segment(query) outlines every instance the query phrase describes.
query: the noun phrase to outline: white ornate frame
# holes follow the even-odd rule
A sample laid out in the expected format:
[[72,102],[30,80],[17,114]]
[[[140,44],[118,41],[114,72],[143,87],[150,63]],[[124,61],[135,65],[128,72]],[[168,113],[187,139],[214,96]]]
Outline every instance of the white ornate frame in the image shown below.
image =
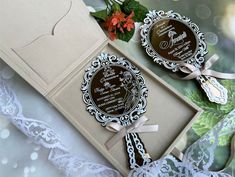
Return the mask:
[[[126,125],[130,125],[136,120],[145,112],[146,112],[147,100],[147,94],[148,90],[145,84],[145,79],[141,76],[140,71],[127,60],[126,59],[105,53],[102,53],[92,62],[90,67],[86,69],[84,76],[84,81],[83,81],[81,89],[83,93],[83,100],[85,103],[90,114],[95,116],[96,120],[101,123],[102,126],[107,126],[105,125],[109,122],[117,122],[125,126]],[[139,100],[137,104],[131,111],[124,115],[116,116],[112,116],[104,113],[99,110],[94,104],[92,99],[90,95],[89,89],[90,83],[95,72],[96,72],[101,68],[107,65],[118,65],[123,67],[130,71],[134,74],[139,84],[140,93]]]
[[158,64],[162,65],[168,69],[172,70],[174,72],[179,70],[179,63],[181,62],[174,62],[167,60],[162,57],[156,52],[155,51],[152,46],[149,39],[150,31],[154,24],[158,21],[162,19],[174,19],[179,21],[183,23],[189,27],[194,33],[196,38],[197,38],[198,44],[197,50],[194,56],[186,61],[182,61],[187,63],[192,64],[197,67],[200,68],[202,63],[204,62],[204,56],[208,53],[206,44],[204,41],[204,34],[200,32],[199,27],[188,18],[189,17],[181,16],[180,14],[173,11],[163,12],[165,11],[160,11],[152,10],[154,11],[149,11],[149,13],[145,16],[147,16],[144,20],[144,24],[140,27],[141,31],[140,30],[141,40],[142,46],[144,47],[148,55],[153,58],[154,62],[158,63]]

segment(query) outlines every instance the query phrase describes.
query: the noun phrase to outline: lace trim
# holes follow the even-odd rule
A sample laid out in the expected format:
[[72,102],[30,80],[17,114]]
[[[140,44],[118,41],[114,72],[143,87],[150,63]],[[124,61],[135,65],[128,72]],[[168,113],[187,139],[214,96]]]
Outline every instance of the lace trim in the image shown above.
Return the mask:
[[22,107],[15,94],[9,87],[5,81],[1,79],[0,82],[0,113],[5,116],[19,129],[27,136],[31,138],[35,143],[41,145],[46,148],[51,150],[48,159],[50,161],[59,169],[63,171],[68,177],[76,177],[91,176],[91,175],[103,177],[122,177],[117,171],[102,165],[82,159],[69,153],[68,149],[62,142],[60,138],[51,127],[44,122],[37,120],[24,117],[22,113]]
[[128,177],[139,177],[145,175],[149,177],[155,177],[157,173],[158,177],[173,177],[177,176],[184,177],[233,177],[229,174],[224,172],[224,170],[217,172],[210,171],[209,169],[214,161],[215,150],[218,144],[218,139],[222,136],[235,133],[235,108],[221,121],[210,131],[197,141],[189,147],[186,151],[182,162],[180,162],[172,156],[169,155],[157,161],[151,163],[138,169],[132,170]]

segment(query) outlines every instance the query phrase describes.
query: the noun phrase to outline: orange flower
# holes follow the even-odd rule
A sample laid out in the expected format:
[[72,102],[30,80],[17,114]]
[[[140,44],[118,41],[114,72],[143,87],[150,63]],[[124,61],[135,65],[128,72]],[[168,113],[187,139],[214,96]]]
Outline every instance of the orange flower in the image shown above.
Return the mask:
[[114,24],[113,26],[111,22],[112,18],[111,17],[107,17],[107,18],[104,24],[105,29],[109,31],[113,31],[115,28]]
[[128,19],[124,25],[122,26],[128,30],[126,31],[131,31],[132,28],[133,30],[134,26],[134,21],[132,19]]
[[116,39],[117,38],[116,33],[112,32],[109,32],[109,37],[112,41]]
[[115,12],[105,20],[104,26],[108,32],[109,33],[109,37],[112,41],[113,40],[117,38],[117,30],[122,33],[126,32],[124,30],[125,28],[128,31],[132,31],[130,30],[134,28],[134,20],[132,19],[134,15],[134,14],[133,10],[132,13],[128,16],[126,18],[126,16],[123,12],[119,11],[117,11]]
[[119,24],[124,21],[125,21],[125,14],[124,13],[120,11],[117,11],[113,13],[111,17],[113,19],[111,21],[113,25],[115,25]]
[[130,12],[132,13],[125,19],[132,19],[134,16],[134,11]]
[[126,23],[122,26],[128,30],[126,31],[131,31],[132,28],[133,30],[134,26],[134,20],[132,19],[134,15],[134,14],[133,10],[130,15],[126,18]]

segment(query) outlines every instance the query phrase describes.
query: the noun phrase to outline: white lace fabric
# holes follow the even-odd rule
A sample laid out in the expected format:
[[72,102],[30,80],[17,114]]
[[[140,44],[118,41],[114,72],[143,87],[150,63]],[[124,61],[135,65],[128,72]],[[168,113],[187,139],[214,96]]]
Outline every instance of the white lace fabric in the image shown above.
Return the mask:
[[[53,165],[62,171],[68,177],[121,177],[121,175],[115,170],[105,166],[78,157],[71,154],[60,138],[52,128],[44,122],[30,118],[24,117],[21,104],[12,89],[8,86],[7,81],[1,78],[0,81],[0,113],[10,120],[13,124],[27,136],[31,138],[36,144],[39,144],[50,150],[50,153],[48,159]],[[182,162],[178,161],[177,159],[170,155],[137,169],[130,172],[129,177],[179,177],[232,177],[228,169],[217,172],[214,172],[209,170],[214,160],[215,150],[218,144],[219,137],[228,134],[233,134],[235,130],[235,109],[221,121],[210,131],[205,135],[189,147],[186,151]]]
[[174,177],[178,176],[183,177],[232,177],[230,173],[231,173],[233,169],[228,169],[231,167],[226,167],[222,170],[217,172],[209,170],[212,165],[214,161],[215,151],[218,144],[219,137],[226,135],[232,135],[235,131],[235,108],[221,121],[210,131],[201,138],[194,143],[188,148],[186,149],[183,160],[184,161],[180,162],[174,157],[169,155],[157,161],[155,161],[148,165],[136,170],[132,171],[129,175],[129,177],[133,176],[136,177],[144,176],[145,175],[149,177],[155,177],[156,175],[160,177]]
[[20,130],[27,136],[31,138],[35,143],[41,145],[46,148],[50,150],[50,154],[49,155],[48,160],[52,162],[56,167],[64,172],[66,176],[71,177],[86,177],[84,176],[90,177],[94,176],[101,177],[119,177],[121,176],[117,171],[102,165],[82,159],[73,155],[69,153],[68,149],[62,142],[59,136],[55,132],[54,130],[49,127],[46,123],[41,121],[29,118],[24,117],[22,113],[22,107],[15,94],[12,89],[10,89],[6,82],[2,78],[0,81],[0,113],[6,117]]

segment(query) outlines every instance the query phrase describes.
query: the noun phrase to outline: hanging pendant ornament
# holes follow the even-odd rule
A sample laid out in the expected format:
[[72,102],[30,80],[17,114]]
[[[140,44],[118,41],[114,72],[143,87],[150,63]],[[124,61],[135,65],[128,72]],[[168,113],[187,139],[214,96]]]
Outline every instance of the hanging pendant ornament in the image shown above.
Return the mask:
[[[201,71],[206,68],[202,65],[204,65],[204,56],[208,53],[206,44],[204,41],[204,34],[199,31],[199,27],[188,18],[172,11],[165,12],[163,11],[150,11],[147,16],[144,20],[144,24],[140,27],[141,31],[141,36],[142,46],[145,48],[148,55],[153,58],[154,62],[155,62],[173,71],[173,72],[180,71],[185,71],[185,73],[191,75],[195,75],[189,79],[195,78],[199,83],[210,101],[220,104],[227,104],[227,89],[222,86],[212,75],[207,75]],[[228,79],[233,79],[234,75],[230,74],[233,76]],[[193,67],[193,70],[189,69]],[[227,78],[225,77],[219,77],[222,78]]]
[[85,72],[84,77],[84,81],[82,84],[83,99],[87,107],[87,109],[96,119],[103,126],[108,130],[116,133],[111,139],[107,141],[105,145],[108,150],[115,146],[118,141],[124,138],[126,143],[127,151],[129,159],[129,165],[130,169],[134,169],[151,162],[151,158],[144,148],[144,145],[137,133],[146,132],[155,132],[159,129],[157,125],[144,125],[148,119],[141,115],[146,111],[147,99],[147,88],[143,77],[141,76],[140,71],[127,60],[123,58],[119,58],[114,55],[110,55],[106,53],[101,53],[92,63],[90,67]]

